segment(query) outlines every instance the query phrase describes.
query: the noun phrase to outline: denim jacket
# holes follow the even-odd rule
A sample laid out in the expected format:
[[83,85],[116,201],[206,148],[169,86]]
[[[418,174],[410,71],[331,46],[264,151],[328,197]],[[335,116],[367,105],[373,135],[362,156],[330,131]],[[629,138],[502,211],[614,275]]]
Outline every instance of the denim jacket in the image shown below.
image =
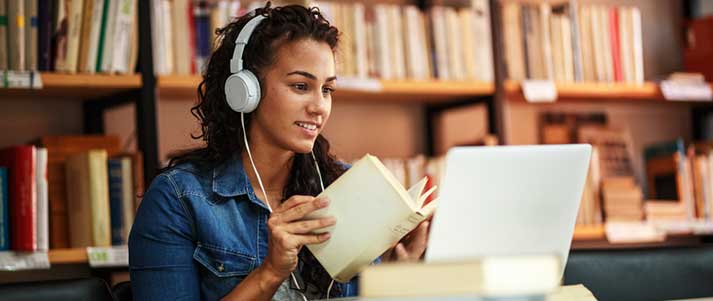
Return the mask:
[[[189,164],[180,165],[156,177],[145,194],[136,216],[129,239],[129,261],[134,300],[218,300],[227,294],[252,271],[262,264],[268,250],[268,231],[267,222],[269,212],[265,204],[257,198],[247,177],[239,156],[235,157],[210,171],[201,171]],[[344,296],[353,296],[357,294],[356,280],[345,284],[338,283]]]

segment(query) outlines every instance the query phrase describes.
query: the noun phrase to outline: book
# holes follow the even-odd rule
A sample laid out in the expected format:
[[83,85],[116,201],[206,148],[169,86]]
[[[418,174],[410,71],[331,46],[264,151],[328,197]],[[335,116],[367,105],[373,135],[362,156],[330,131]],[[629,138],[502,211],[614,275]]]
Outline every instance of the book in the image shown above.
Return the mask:
[[7,20],[8,26],[7,45],[9,62],[8,64],[9,70],[24,71],[26,66],[26,36],[25,32],[26,28],[25,15],[25,0],[11,0],[7,2]]
[[560,260],[555,256],[533,256],[523,256],[487,257],[464,262],[410,263],[402,263],[382,264],[370,266],[361,272],[359,281],[360,297],[400,297],[405,298],[409,297],[448,296],[474,296],[486,298],[511,297],[524,296],[545,295],[556,291],[560,284]]
[[104,247],[111,246],[111,235],[107,163],[107,151],[102,149],[95,149],[72,156],[67,159],[66,170],[68,205],[68,211],[72,213],[69,220],[70,238],[70,246],[74,248],[91,246]]
[[0,70],[8,70],[8,50],[7,45],[8,35],[8,24],[7,20],[8,16],[7,11],[7,0],[0,0]]
[[48,71],[52,70],[50,66],[51,56],[51,38],[52,18],[53,10],[56,9],[56,1],[44,0],[38,0],[37,4],[38,8],[37,15],[37,40],[37,68],[41,71]]
[[306,246],[336,282],[347,282],[363,268],[368,265],[412,230],[421,222],[430,217],[439,202],[436,200],[422,207],[423,202],[437,187],[432,188],[428,191],[423,191],[427,181],[425,177],[407,191],[384,165],[375,157],[367,154],[322,192],[318,197],[327,197],[330,201],[330,206],[307,215],[306,220],[330,216],[336,217],[337,224],[321,230],[330,232],[331,238],[323,243]]
[[8,210],[9,212],[8,201],[8,177],[7,168],[3,167],[0,167],[0,251],[9,250],[10,248],[10,237],[9,233],[10,231],[10,224]]
[[48,163],[48,154],[46,148],[38,147],[36,150],[36,157],[35,170],[36,180],[35,182],[37,202],[36,224],[37,230],[37,251],[47,251],[49,248],[49,211],[48,188],[48,179],[47,175]]
[[10,147],[0,150],[0,166],[5,166],[8,170],[8,197],[10,224],[11,249],[17,251],[33,251],[37,250],[37,235],[36,220],[37,208],[35,168],[36,150],[34,146],[23,145],[19,146]]
[[119,157],[108,159],[109,197],[110,207],[111,235],[112,245],[124,245],[128,243],[128,237],[133,220],[134,214],[132,161],[129,156]]
[[25,48],[26,54],[25,53],[26,63],[25,69],[30,71],[37,70],[38,64],[38,0],[25,0],[25,20],[26,24],[25,37],[26,44]]

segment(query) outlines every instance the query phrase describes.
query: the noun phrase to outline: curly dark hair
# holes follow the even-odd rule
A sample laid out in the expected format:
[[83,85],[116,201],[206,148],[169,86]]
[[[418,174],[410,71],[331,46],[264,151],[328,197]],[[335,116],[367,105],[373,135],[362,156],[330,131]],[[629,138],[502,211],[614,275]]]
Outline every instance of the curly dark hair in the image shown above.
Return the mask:
[[[227,103],[224,90],[224,83],[231,74],[229,63],[234,51],[236,38],[243,27],[254,15],[263,15],[267,17],[255,29],[248,42],[243,55],[245,69],[252,71],[261,82],[262,95],[265,95],[264,73],[276,62],[275,55],[280,47],[288,43],[304,39],[310,39],[328,44],[333,52],[337,51],[340,32],[324,18],[318,8],[308,8],[297,5],[293,5],[271,8],[269,1],[266,6],[255,10],[253,14],[248,14],[235,20],[226,26],[216,30],[218,47],[212,54],[197,90],[198,102],[190,111],[201,123],[201,135],[191,135],[193,139],[202,139],[205,143],[205,147],[183,151],[171,156],[167,169],[187,162],[201,169],[211,169],[225,162],[233,156],[243,151],[240,114],[232,110]],[[294,195],[310,195],[315,196],[321,192],[318,176],[310,154],[298,154],[294,156],[288,182],[283,190],[283,201]],[[345,171],[345,167],[330,153],[330,144],[324,136],[318,135],[313,148],[325,185],[331,183]],[[332,279],[306,247],[300,252],[301,266],[301,275],[305,282],[314,284],[324,295]],[[330,293],[334,296],[341,295],[342,285],[336,285]],[[246,128],[250,126],[250,114],[245,114]]]

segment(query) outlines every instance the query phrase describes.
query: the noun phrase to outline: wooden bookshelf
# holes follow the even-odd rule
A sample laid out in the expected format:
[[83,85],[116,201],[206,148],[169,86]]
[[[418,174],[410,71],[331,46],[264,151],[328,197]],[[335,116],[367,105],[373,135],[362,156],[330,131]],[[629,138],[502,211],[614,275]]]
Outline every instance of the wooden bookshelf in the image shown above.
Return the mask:
[[[494,84],[487,82],[415,81],[392,81],[382,80],[380,81],[364,81],[364,88],[352,87],[360,85],[350,81],[349,87],[341,87],[335,92],[334,99],[338,101],[381,102],[433,103],[445,103],[477,97],[490,95],[494,93]],[[195,98],[197,87],[201,80],[201,76],[159,76],[157,82],[160,95],[176,98]]]
[[[665,100],[657,83],[651,82],[646,82],[642,84],[612,83],[555,83],[558,95],[557,102],[588,102],[597,101],[620,102],[669,103],[680,103]],[[507,100],[513,102],[525,102],[520,82],[516,81],[508,80],[504,82],[504,88]]]
[[574,241],[595,240],[599,240],[606,239],[604,225],[589,225],[585,226],[577,225],[574,232],[573,239]]
[[40,75],[43,85],[43,89],[16,88],[0,89],[3,92],[1,98],[11,99],[12,98],[31,98],[46,97],[83,100],[103,97],[117,93],[125,90],[140,89],[142,85],[140,74],[124,75],[90,74],[73,74],[51,73],[42,72]]
[[70,248],[68,249],[54,249],[49,251],[48,254],[49,260],[51,264],[69,264],[86,263],[88,262],[87,249],[85,248]]

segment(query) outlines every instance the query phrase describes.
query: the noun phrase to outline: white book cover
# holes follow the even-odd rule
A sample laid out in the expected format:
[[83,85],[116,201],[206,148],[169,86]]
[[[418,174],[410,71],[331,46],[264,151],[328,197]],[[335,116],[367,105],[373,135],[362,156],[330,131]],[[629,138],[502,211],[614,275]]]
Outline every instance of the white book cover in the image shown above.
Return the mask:
[[603,24],[600,11],[602,11],[599,6],[593,5],[589,7],[591,15],[590,19],[593,38],[592,40],[594,43],[592,48],[594,56],[594,65],[596,73],[596,81],[601,82],[607,82],[606,60],[605,58],[609,53],[606,52],[603,31],[608,30],[608,25]]
[[394,42],[392,50],[394,53],[394,61],[395,79],[406,79],[406,73],[404,47],[404,34],[402,17],[401,10],[400,6],[396,5],[392,5],[390,8],[390,22],[393,34],[393,40]]
[[97,56],[99,44],[99,38],[101,27],[102,17],[104,5],[104,0],[85,0],[88,1],[94,1],[92,12],[91,21],[91,27],[89,35],[89,41],[82,41],[86,43],[89,43],[88,52],[86,59],[85,69],[81,71],[88,73],[96,73],[96,68]]
[[575,68],[576,64],[573,50],[572,45],[572,25],[569,17],[565,16],[560,17],[560,24],[562,43],[563,52],[564,72],[566,82],[574,82],[576,78],[575,75]]
[[337,221],[336,225],[322,230],[331,233],[330,239],[323,243],[306,246],[334,280],[341,282],[347,282],[363,268],[369,265],[379,256],[432,214],[436,207],[436,200],[423,207],[423,202],[436,188],[423,192],[426,182],[426,177],[407,191],[380,161],[375,156],[365,155],[317,197],[327,197],[330,201],[329,207],[314,212],[305,218],[311,219],[329,216],[335,217]]
[[435,50],[437,78],[440,80],[451,80],[449,66],[447,40],[447,33],[445,15],[443,7],[433,6],[430,11],[431,22],[434,40],[434,45],[433,49]]
[[578,25],[580,46],[581,50],[582,70],[582,78],[584,82],[592,82],[596,81],[596,75],[594,59],[593,44],[594,44],[591,23],[591,9],[587,6],[580,6],[578,14]]
[[162,0],[151,0],[151,14],[152,41],[153,63],[154,73],[158,75],[166,75],[165,66],[165,51],[163,51],[164,36],[162,33],[166,32],[163,26],[163,18],[164,16]]
[[487,82],[492,82],[494,79],[493,58],[492,49],[492,39],[491,22],[489,2],[486,0],[472,0],[472,4],[474,12],[474,19],[472,23],[475,40],[477,41],[475,49],[476,75],[476,80]]
[[[109,72],[111,69],[111,65],[114,51],[115,43],[114,38],[115,34],[116,22],[116,18],[118,11],[119,0],[107,0],[108,2],[104,4],[108,6],[108,10],[106,18],[104,40],[104,48],[102,54],[100,70],[103,73]],[[152,26],[153,29],[153,23]]]
[[163,10],[162,25],[163,30],[161,37],[162,37],[162,41],[160,45],[163,52],[164,52],[162,62],[164,65],[164,74],[173,74],[176,68],[175,61],[175,52],[173,46],[174,40],[176,36],[174,33],[172,19],[171,17],[172,3],[170,0],[162,0],[161,9]]
[[375,17],[375,26],[376,40],[378,43],[377,48],[377,63],[379,74],[381,79],[390,79],[394,78],[389,57],[391,52],[390,41],[391,37],[388,30],[389,26],[388,24],[389,20],[387,10],[387,6],[383,4],[377,4],[374,9]]
[[356,65],[356,76],[363,79],[368,77],[367,48],[367,43],[365,23],[365,9],[363,3],[354,3],[352,12],[354,21],[354,33]]
[[403,6],[404,35],[405,43],[406,65],[407,77],[411,79],[420,79],[419,68],[421,67],[418,58],[418,52],[420,47],[418,43],[417,30],[417,20],[418,8],[412,5]]
[[476,68],[481,68],[476,63],[476,47],[480,47],[475,44],[475,40],[480,38],[475,35],[473,25],[475,14],[474,10],[468,9],[462,9],[458,11],[458,20],[461,31],[461,43],[463,63],[464,79],[470,81],[476,80]]
[[613,47],[611,40],[609,6],[599,6],[598,9],[599,14],[598,14],[601,27],[603,47],[597,51],[603,52],[602,53],[604,60],[605,82],[614,82],[614,72],[612,51]]
[[554,79],[554,74],[552,46],[550,34],[550,25],[551,7],[549,3],[541,3],[539,6],[540,12],[539,16],[541,19],[539,23],[542,27],[541,32],[543,41],[541,41],[543,60],[544,66],[545,78],[550,80]]
[[447,55],[451,79],[456,80],[464,80],[465,78],[463,45],[461,41],[462,37],[461,29],[459,23],[456,9],[452,7],[444,7],[446,33],[447,31],[446,40]]
[[503,14],[502,26],[504,27],[503,32],[503,42],[505,46],[505,56],[507,71],[507,77],[512,80],[522,80],[526,78],[525,63],[525,51],[523,48],[524,35],[521,24],[522,16],[522,8],[519,3],[511,2],[503,3]]
[[48,162],[48,154],[46,148],[36,148],[36,157],[35,172],[36,180],[37,212],[36,216],[37,238],[37,251],[49,251],[49,211],[48,188],[47,168]]
[[634,83],[644,83],[644,69],[643,46],[642,19],[640,10],[636,7],[631,7],[631,18],[632,34],[634,61]]
[[133,34],[132,34],[134,25],[136,10],[136,0],[120,0],[119,8],[116,20],[116,25],[114,38],[115,40],[115,50],[113,55],[112,72],[123,73],[127,73],[133,70],[128,70],[129,66],[129,62],[131,55],[131,50]]

